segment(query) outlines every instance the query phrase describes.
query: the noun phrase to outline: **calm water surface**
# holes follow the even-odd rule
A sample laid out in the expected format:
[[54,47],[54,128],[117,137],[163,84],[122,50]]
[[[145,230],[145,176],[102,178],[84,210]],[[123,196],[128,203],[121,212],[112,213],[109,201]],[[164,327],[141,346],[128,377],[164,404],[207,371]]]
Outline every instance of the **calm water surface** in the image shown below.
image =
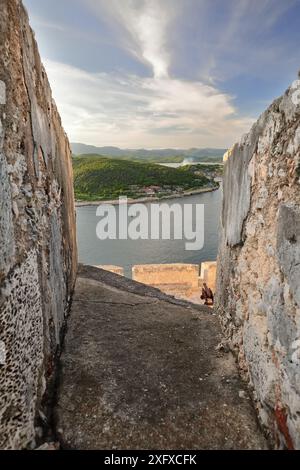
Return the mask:
[[[222,188],[216,191],[192,196],[161,201],[164,203],[171,204],[204,204],[205,208],[205,237],[203,250],[197,251],[187,251],[185,248],[185,240],[108,240],[102,241],[97,238],[96,233],[96,226],[100,219],[96,215],[96,206],[77,207],[77,231],[79,254],[79,260],[83,263],[93,265],[100,265],[111,264],[124,267],[126,276],[131,277],[131,265],[142,264],[185,263],[193,263],[197,264],[203,261],[211,261],[216,259],[218,247],[218,231],[220,216],[222,196]],[[116,206],[117,213],[120,209]]]

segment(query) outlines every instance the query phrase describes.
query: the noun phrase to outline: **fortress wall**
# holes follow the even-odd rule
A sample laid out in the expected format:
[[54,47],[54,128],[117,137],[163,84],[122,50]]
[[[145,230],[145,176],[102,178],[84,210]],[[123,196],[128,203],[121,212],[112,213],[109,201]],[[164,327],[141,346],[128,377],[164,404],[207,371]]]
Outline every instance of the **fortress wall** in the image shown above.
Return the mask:
[[77,266],[77,259],[71,155],[68,140],[62,128],[60,118],[53,99],[45,71],[41,63],[34,36],[29,26],[27,15],[20,0],[0,0],[0,449],[18,449],[34,444],[35,428],[35,418],[39,413],[44,392],[53,375],[54,359],[60,344],[61,334],[73,289]]
[[217,263],[215,262],[204,262],[202,263],[201,264],[201,272],[200,276],[202,281],[204,282],[211,288],[213,292],[215,292],[216,286],[216,277]]
[[111,272],[119,275],[124,276],[124,268],[119,266],[111,265],[97,265],[99,266],[95,266],[95,267]]
[[234,146],[225,165],[221,241],[218,259],[217,290],[217,306],[224,330],[237,355],[242,370],[249,381],[258,409],[261,421],[277,447],[300,448],[300,184],[300,110],[299,89],[296,82],[283,96],[275,101],[240,142]]
[[205,262],[201,264],[201,276],[199,276],[200,266],[195,264],[161,264],[139,265],[133,266],[132,273],[133,280],[158,288],[163,292],[174,297],[187,300],[196,303],[205,303],[200,299],[202,287],[204,282],[215,291],[216,277],[216,262]]
[[187,264],[150,264],[146,265],[139,265],[133,266],[132,275],[133,280],[153,286],[167,284],[177,284],[186,285],[192,288],[198,288],[199,276],[199,265]]

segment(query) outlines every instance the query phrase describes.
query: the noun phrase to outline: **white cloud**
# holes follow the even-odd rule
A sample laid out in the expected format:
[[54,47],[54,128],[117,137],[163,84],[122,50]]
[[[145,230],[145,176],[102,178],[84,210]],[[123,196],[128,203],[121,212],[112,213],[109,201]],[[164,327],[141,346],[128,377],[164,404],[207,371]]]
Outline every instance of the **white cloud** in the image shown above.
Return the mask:
[[67,28],[66,29],[66,25],[62,24],[57,23],[59,22],[52,22],[48,20],[41,17],[35,15],[31,15],[30,18],[30,22],[36,27],[48,29],[50,29],[61,32],[65,32]]
[[145,78],[129,75],[118,76],[106,73],[94,74],[60,63],[45,60],[44,62],[55,97],[67,132],[71,140],[97,145],[116,145],[122,147],[171,147],[214,146],[225,147],[231,145],[250,127],[252,119],[238,117],[230,96],[220,92],[215,88],[196,81],[188,81],[170,78]]
[[121,44],[141,61],[151,66],[153,76],[144,78],[118,72],[93,74],[56,62],[46,61],[46,67],[65,126],[71,140],[98,145],[116,145],[122,147],[154,147],[229,146],[236,140],[250,127],[252,119],[238,117],[231,97],[199,81],[188,81],[171,77],[169,71],[172,59],[172,49],[168,42],[169,32],[185,4],[184,0],[83,0],[99,18],[108,20]]
[[177,0],[108,0],[87,0],[88,5],[102,18],[105,11],[109,15],[110,19],[118,24],[126,34],[126,38],[125,42],[129,50],[142,61],[148,63],[152,68],[154,77],[159,78],[164,78],[169,76],[170,55],[168,45],[168,31],[172,24],[173,19],[179,14],[180,8]]
[[[71,140],[98,145],[117,145],[121,147],[152,147],[231,146],[251,125],[254,119],[240,115],[234,105],[234,97],[219,90],[217,84],[223,79],[236,76],[247,69],[255,70],[277,64],[277,56],[282,54],[281,45],[272,43],[271,50],[266,41],[261,49],[253,46],[257,34],[270,30],[282,15],[296,1],[278,2],[271,0],[262,0],[254,6],[252,0],[228,1],[223,24],[220,24],[214,41],[210,41],[209,31],[215,7],[209,0],[202,0],[195,6],[191,0],[80,0],[102,21],[108,21],[116,43],[130,52],[141,62],[150,66],[151,74],[146,78],[118,71],[107,73],[91,73],[57,62],[46,61],[46,66],[57,102],[62,115],[64,124]],[[171,71],[179,53],[169,38],[179,38],[176,26],[179,19],[186,14],[186,9],[197,12],[198,29],[202,31],[203,43],[197,44],[202,65],[201,79],[185,80],[172,76]],[[241,60],[241,52],[247,56],[247,61]]]

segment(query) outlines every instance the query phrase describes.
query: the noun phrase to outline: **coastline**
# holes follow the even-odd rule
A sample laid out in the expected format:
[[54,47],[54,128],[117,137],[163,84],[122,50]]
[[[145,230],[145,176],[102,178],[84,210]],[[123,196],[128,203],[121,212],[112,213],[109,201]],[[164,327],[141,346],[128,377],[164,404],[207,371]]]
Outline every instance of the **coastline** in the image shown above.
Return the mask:
[[[176,199],[180,198],[199,194],[208,192],[212,192],[218,190],[220,186],[215,187],[211,188],[205,187],[207,188],[201,188],[193,190],[186,191],[180,194],[167,195],[160,197],[146,197],[135,199],[129,198],[127,201],[128,204],[141,203],[155,202],[168,199]],[[114,200],[110,200],[90,201],[75,201],[75,207],[98,206],[101,204],[120,205],[119,198]]]

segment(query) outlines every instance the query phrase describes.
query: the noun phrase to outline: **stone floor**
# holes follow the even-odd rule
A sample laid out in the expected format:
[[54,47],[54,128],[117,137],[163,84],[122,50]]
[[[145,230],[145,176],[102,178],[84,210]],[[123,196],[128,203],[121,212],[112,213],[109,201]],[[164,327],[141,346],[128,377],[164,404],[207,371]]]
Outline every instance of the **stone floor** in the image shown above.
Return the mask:
[[158,285],[152,286],[154,287],[162,292],[166,293],[166,294],[176,298],[177,299],[185,300],[192,303],[200,305],[204,305],[205,301],[201,299],[202,287],[196,288],[192,288],[189,286],[186,287],[181,284],[176,285],[174,284],[165,284],[161,285],[157,284]]
[[91,267],[81,267],[79,273],[61,361],[60,376],[55,416],[57,434],[63,448],[76,449],[260,449],[268,447],[258,426],[254,409],[245,386],[239,377],[232,354],[218,351],[217,346],[222,339],[217,318],[211,309],[174,299],[151,287],[136,283],[128,279]]

